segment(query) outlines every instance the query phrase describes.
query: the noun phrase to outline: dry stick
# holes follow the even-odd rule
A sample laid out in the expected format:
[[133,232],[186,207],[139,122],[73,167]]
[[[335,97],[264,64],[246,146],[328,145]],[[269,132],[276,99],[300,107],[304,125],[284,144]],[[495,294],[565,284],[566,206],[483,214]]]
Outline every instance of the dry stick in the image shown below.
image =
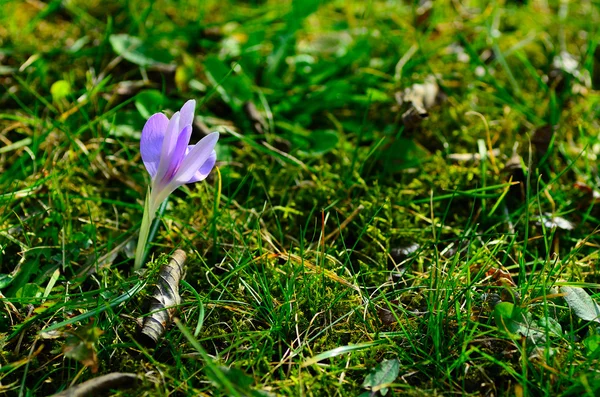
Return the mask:
[[[319,243],[324,243],[330,240],[338,235],[341,231],[345,229],[350,222],[365,208],[361,203],[340,225],[337,229],[331,232],[327,235],[319,239]],[[313,249],[315,244],[313,242],[309,247],[309,249]]]
[[350,215],[349,217],[342,222],[338,228],[330,233],[326,236],[324,238],[324,242],[325,242],[337,236],[341,231],[345,229],[348,224],[353,220],[364,207],[361,203]]
[[133,373],[120,373],[116,372],[94,378],[80,384],[67,389],[59,393],[53,395],[50,397],[75,397],[96,396],[105,391],[118,388],[129,388],[134,386],[141,378],[137,375]]
[[175,313],[177,307],[181,301],[179,293],[179,283],[182,277],[186,256],[185,251],[179,249],[174,252],[169,263],[162,268],[159,274],[159,280],[155,289],[151,297],[150,311],[150,315],[144,319],[143,325],[141,330],[142,342],[148,346],[155,345],[165,332]]

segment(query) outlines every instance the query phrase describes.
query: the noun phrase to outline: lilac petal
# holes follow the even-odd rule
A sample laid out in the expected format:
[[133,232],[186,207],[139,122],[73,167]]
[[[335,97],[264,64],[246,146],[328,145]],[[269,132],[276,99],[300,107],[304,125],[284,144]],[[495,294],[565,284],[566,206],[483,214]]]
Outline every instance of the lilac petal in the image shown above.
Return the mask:
[[182,107],[180,111],[179,130],[182,131],[184,127],[188,126],[193,124],[196,101],[194,100],[188,100]]
[[202,139],[193,147],[185,157],[173,179],[176,183],[183,184],[187,183],[209,158],[210,157],[219,138],[219,132],[213,132]]
[[152,178],[156,175],[160,160],[160,155],[165,133],[169,122],[169,120],[163,113],[156,113],[150,117],[144,126],[141,134],[140,149],[142,159],[147,170]]
[[177,143],[179,132],[177,129],[179,122],[180,115],[179,112],[176,112],[169,121],[164,138],[161,150],[160,157],[160,162],[156,174],[156,179],[160,181],[164,178],[170,165],[171,155]]
[[191,125],[187,125],[183,129],[179,135],[174,149],[170,156],[169,166],[165,176],[169,179],[172,178],[175,173],[184,159],[192,131]]
[[209,157],[200,168],[192,177],[187,183],[199,182],[205,179],[210,173],[214,167],[217,159],[217,155],[214,149]]
[[[189,183],[197,182],[206,179],[206,178],[212,170],[216,162],[216,153],[214,149],[208,158],[189,180],[182,183],[177,180],[173,179],[167,184],[152,190],[151,204],[156,208],[175,190],[182,185]],[[190,145],[190,149],[193,149],[194,145]]]

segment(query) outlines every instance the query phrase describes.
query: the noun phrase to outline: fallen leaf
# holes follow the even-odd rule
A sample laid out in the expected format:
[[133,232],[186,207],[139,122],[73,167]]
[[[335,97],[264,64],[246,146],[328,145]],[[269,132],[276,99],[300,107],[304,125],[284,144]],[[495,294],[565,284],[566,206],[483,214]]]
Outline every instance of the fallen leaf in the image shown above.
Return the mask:
[[186,253],[182,250],[177,249],[168,264],[160,270],[158,283],[150,299],[150,315],[145,318],[141,332],[142,342],[148,346],[155,345],[164,334],[173,317],[178,306],[181,300],[179,293],[179,284],[183,274],[183,270],[186,258]]
[[583,288],[564,286],[559,289],[564,294],[564,298],[568,305],[579,318],[588,321],[594,321],[600,323],[600,307]]
[[400,365],[398,359],[392,359],[390,360],[385,360],[378,364],[366,377],[362,385],[362,387],[372,390],[374,392],[378,391],[381,395],[385,396],[389,392],[388,386],[395,381],[399,374]]

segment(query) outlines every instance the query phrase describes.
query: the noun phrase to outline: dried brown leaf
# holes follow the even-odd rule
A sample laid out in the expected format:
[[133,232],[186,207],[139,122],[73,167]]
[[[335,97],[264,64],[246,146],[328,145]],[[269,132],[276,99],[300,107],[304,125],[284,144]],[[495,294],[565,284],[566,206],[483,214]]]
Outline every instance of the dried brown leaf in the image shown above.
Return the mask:
[[178,306],[181,300],[179,293],[179,283],[182,277],[186,257],[186,253],[182,250],[177,249],[168,264],[163,267],[159,274],[159,280],[153,293],[150,299],[150,315],[145,318],[141,332],[142,342],[149,346],[155,345],[164,334],[173,317]]

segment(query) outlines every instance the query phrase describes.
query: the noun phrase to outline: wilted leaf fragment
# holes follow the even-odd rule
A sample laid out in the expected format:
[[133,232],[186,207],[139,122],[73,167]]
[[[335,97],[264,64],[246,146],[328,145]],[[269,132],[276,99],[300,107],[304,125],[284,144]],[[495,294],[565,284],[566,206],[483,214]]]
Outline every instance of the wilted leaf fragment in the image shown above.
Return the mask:
[[562,217],[552,217],[552,215],[548,213],[544,213],[543,216],[537,219],[538,225],[543,223],[546,228],[558,228],[564,230],[573,230],[575,226],[573,223]]
[[65,356],[76,360],[82,364],[90,368],[92,373],[96,373],[98,370],[98,361],[94,345],[98,340],[103,331],[96,327],[92,326],[87,326],[70,333],[63,348],[63,352]]
[[384,360],[373,369],[366,377],[362,385],[362,387],[369,389],[374,392],[379,391],[381,395],[385,396],[389,390],[387,386],[388,386],[395,381],[399,374],[400,365],[398,359],[393,359],[389,360]]
[[421,84],[415,84],[410,87],[405,89],[402,93],[397,93],[396,96],[397,101],[400,105],[404,103],[409,103],[418,110],[420,114],[427,115],[427,109],[433,107],[439,99],[440,90],[436,80],[435,76],[428,76],[425,82]]
[[520,299],[520,295],[517,289],[517,285],[512,278],[511,274],[505,269],[501,267],[498,268],[492,267],[485,274],[489,279],[494,281],[495,286],[503,287],[500,292],[503,301],[517,301]]
[[564,294],[564,298],[568,305],[579,318],[588,321],[594,321],[600,323],[600,307],[587,293],[584,289],[577,287],[562,286],[560,290]]
[[119,388],[126,388],[133,387],[140,379],[138,375],[131,373],[110,373],[87,381],[58,393],[50,397],[73,397],[94,396],[106,391]]
[[148,345],[156,344],[165,332],[167,327],[171,321],[177,307],[180,303],[181,299],[179,293],[179,283],[182,277],[184,264],[186,259],[186,253],[182,250],[176,250],[169,263],[162,268],[159,274],[159,281],[151,297],[150,310],[150,315],[145,318],[141,332],[145,343]]

